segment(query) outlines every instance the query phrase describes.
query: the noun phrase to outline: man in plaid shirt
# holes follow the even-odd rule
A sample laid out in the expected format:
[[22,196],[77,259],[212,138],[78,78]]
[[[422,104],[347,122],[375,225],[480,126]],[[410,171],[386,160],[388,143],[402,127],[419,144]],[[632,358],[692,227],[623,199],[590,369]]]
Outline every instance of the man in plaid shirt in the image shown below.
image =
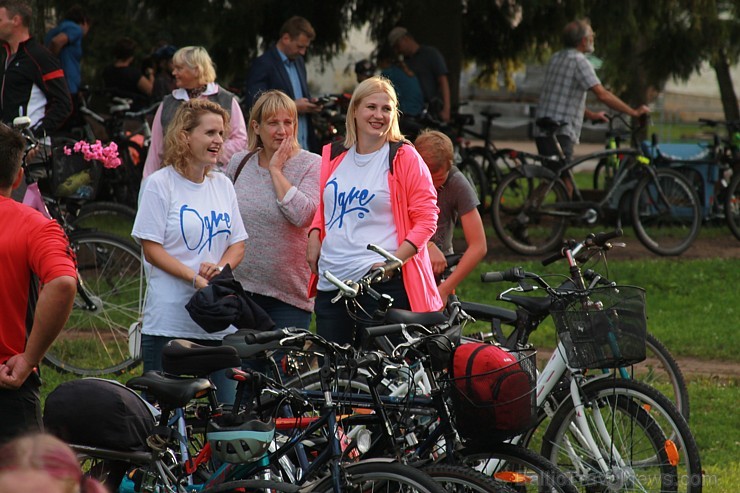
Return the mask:
[[[607,121],[605,112],[594,112],[586,109],[586,99],[587,91],[591,90],[600,101],[613,110],[624,113],[636,118],[650,111],[645,105],[633,109],[610,91],[603,87],[592,66],[584,55],[594,51],[594,33],[588,20],[576,20],[566,25],[563,34],[564,49],[554,54],[548,64],[535,118],[547,117],[566,124],[558,129],[556,137],[567,159],[572,159],[574,144],[579,141],[583,120],[587,118],[596,121]],[[540,129],[535,128],[535,137],[539,155],[554,156],[559,154],[552,138]]]

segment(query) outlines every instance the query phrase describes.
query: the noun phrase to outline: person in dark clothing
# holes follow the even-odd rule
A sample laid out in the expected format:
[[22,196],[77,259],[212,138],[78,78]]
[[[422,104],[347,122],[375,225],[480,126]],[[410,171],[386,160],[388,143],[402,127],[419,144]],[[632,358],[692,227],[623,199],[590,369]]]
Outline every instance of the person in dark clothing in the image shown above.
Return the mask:
[[308,87],[304,57],[311,42],[315,37],[315,32],[309,21],[301,17],[295,16],[287,20],[281,28],[277,43],[253,61],[245,81],[244,98],[245,113],[249,114],[252,106],[262,92],[272,89],[277,89],[287,94],[295,101],[299,116],[298,125],[298,140],[302,148],[319,153],[318,143],[313,131],[310,115],[321,111],[321,106],[311,99]]
[[55,56],[35,39],[31,37],[29,29],[32,11],[29,4],[22,0],[0,0],[0,39],[3,43],[3,47],[0,51],[0,79],[3,89],[0,93],[0,104],[3,122],[11,123],[16,116],[27,116],[31,118],[33,129],[52,132],[61,128],[72,114],[72,101],[62,68]]
[[152,68],[143,73],[137,68],[132,65],[137,47],[137,43],[131,38],[125,37],[118,40],[113,50],[115,60],[113,64],[104,68],[103,73],[104,86],[112,91],[114,95],[127,98],[131,98],[134,102],[134,108],[138,109],[148,104],[153,89],[154,75]]

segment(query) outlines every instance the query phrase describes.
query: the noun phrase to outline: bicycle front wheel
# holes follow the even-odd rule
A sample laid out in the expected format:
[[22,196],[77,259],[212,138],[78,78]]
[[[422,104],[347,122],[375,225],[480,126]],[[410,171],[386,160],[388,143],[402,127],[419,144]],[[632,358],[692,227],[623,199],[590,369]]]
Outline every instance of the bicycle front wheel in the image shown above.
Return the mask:
[[[585,383],[581,392],[584,408],[576,410],[571,399],[564,401],[554,416],[543,438],[542,454],[568,475],[577,484],[589,491],[656,492],[676,492],[697,493],[702,490],[702,474],[698,448],[686,422],[670,401],[656,390],[637,381],[622,379],[600,379]],[[585,443],[583,432],[575,423],[576,413],[585,413],[589,428],[608,470],[599,465],[593,449]]]
[[568,194],[561,181],[543,173],[511,171],[501,182],[494,193],[492,202],[491,215],[494,230],[504,245],[515,252],[524,255],[541,255],[552,250],[561,244],[567,225],[568,215],[559,210],[558,204],[568,203]]
[[497,482],[518,493],[577,493],[577,489],[566,476],[549,461],[535,452],[521,446],[507,443],[499,443],[491,445],[490,450],[483,451],[464,449],[460,452],[464,463],[478,471],[490,476]]
[[[445,489],[431,477],[422,471],[413,467],[393,462],[376,462],[371,460],[358,462],[343,467],[342,493],[364,493],[370,491],[374,493],[445,493]],[[333,484],[333,478],[329,477],[321,481],[309,491],[320,493],[334,493]]]
[[697,194],[686,178],[678,172],[667,168],[655,169],[655,178],[650,173],[638,183],[633,195],[631,209],[632,222],[636,235],[646,248],[659,255],[668,256],[679,255],[689,248],[698,234],[701,224],[701,209]]
[[97,376],[107,374],[120,374],[139,363],[138,326],[144,301],[145,281],[139,248],[113,235],[97,232],[71,232],[70,245],[77,258],[78,290],[70,317],[46,355],[45,360],[60,371],[86,376]]
[[510,493],[513,491],[508,488],[506,484],[500,483],[489,477],[469,467],[465,466],[454,465],[438,463],[434,463],[423,468],[423,471],[430,476],[438,483],[442,485],[447,492],[470,493]]
[[82,206],[72,220],[71,226],[75,229],[108,233],[113,234],[127,241],[130,241],[133,225],[136,215],[136,210],[126,205],[113,202],[91,202]]

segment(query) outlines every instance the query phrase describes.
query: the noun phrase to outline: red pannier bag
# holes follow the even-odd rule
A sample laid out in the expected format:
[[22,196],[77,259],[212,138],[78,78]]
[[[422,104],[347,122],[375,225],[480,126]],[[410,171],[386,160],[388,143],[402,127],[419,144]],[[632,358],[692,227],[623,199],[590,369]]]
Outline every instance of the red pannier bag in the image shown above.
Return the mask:
[[451,394],[455,413],[455,421],[459,434],[468,441],[502,441],[513,437],[525,431],[536,422],[536,379],[535,352],[509,352],[496,345],[481,343],[464,343],[455,348],[450,365],[452,388]]

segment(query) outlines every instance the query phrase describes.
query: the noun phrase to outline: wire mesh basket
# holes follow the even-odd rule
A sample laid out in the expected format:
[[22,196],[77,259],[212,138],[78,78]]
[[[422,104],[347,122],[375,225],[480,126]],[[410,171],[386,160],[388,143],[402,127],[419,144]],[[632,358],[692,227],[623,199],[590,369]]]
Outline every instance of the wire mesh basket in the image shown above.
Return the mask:
[[53,148],[52,155],[51,192],[55,198],[86,199],[95,199],[102,173],[102,164],[95,160],[87,161],[80,153],[65,154],[63,145]]
[[561,309],[551,311],[555,326],[566,353],[566,358],[571,368],[613,368],[631,365],[643,361],[646,357],[646,327],[645,292],[642,288],[631,286],[610,287],[596,288],[568,298]]
[[[475,371],[476,365],[472,364],[472,358],[465,363],[466,371],[462,373],[452,371],[450,379],[445,382],[449,385],[455,424],[459,434],[465,441],[487,443],[506,440],[522,433],[534,425],[537,417],[536,394],[536,350],[508,351],[510,362],[497,368],[486,371]],[[468,343],[461,346],[473,346],[501,348],[485,343]]]

